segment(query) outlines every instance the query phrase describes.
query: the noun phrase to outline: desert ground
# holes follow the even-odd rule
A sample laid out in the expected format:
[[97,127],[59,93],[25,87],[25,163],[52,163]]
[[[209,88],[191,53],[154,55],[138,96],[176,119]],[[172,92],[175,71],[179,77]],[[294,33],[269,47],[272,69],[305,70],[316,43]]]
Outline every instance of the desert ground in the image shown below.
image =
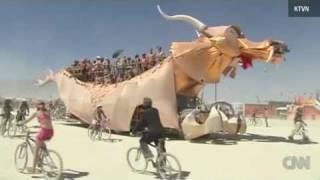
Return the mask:
[[[269,121],[271,127],[265,128],[261,122],[256,126],[248,125],[247,134],[236,136],[219,136],[209,137],[190,142],[191,141],[169,139],[166,145],[167,151],[175,155],[179,160],[182,166],[184,179],[201,180],[229,180],[233,179],[240,180],[254,180],[267,179],[282,180],[291,179],[320,180],[320,121],[306,121],[308,124],[308,134],[311,139],[311,143],[302,143],[302,141],[289,141],[286,139],[293,127],[292,121],[288,120],[276,120],[274,119]],[[138,137],[132,137],[124,135],[112,135],[111,140],[91,141],[87,135],[87,129],[83,127],[77,122],[55,121],[55,137],[47,143],[49,148],[58,151],[63,158],[64,164],[64,171],[63,175],[64,179],[95,180],[111,179],[118,180],[130,179],[131,180],[150,180],[158,177],[154,169],[149,168],[150,173],[144,174],[140,174],[132,172],[126,162],[126,153],[129,148],[138,145]],[[14,160],[14,152],[17,145],[24,140],[21,138],[11,138],[0,137],[0,180],[26,180],[34,178],[41,179],[41,175],[21,174],[15,171]],[[283,159],[288,156],[310,156],[310,169],[298,169],[292,170],[286,169],[283,165]],[[35,120],[30,126],[38,122]]]

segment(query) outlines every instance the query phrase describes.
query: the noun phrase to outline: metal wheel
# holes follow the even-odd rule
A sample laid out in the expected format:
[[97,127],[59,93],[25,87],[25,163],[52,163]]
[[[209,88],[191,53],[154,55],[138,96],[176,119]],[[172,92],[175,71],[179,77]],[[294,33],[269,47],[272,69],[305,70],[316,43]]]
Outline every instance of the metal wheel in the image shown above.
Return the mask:
[[4,121],[3,118],[0,118],[0,130],[2,130],[3,122]]
[[8,122],[3,126],[3,134],[1,134],[5,137],[9,137],[9,131],[12,125],[12,124],[11,120],[6,121]]
[[5,133],[4,126],[4,120],[2,120],[0,128],[0,132],[1,136],[4,136],[4,131]]
[[8,137],[12,138],[16,136],[18,128],[17,124],[16,123],[12,123],[8,130],[7,135],[8,133]]
[[100,124],[99,129],[100,127],[100,131],[99,138],[100,140],[105,137],[108,139],[112,138],[111,137],[111,133],[112,133],[110,126],[110,122],[106,120],[103,120]]
[[213,106],[214,107],[218,110],[222,112],[229,118],[235,116],[235,111],[232,105],[231,104],[224,101],[217,101],[219,102],[214,102],[216,103],[212,104],[210,110]]
[[111,139],[112,132],[110,128],[108,127],[105,129],[107,134],[108,139]]
[[90,125],[88,128],[88,136],[91,140],[95,141],[93,140],[96,140],[96,137],[99,133],[95,126],[96,125]]
[[20,126],[19,126],[18,130],[19,130],[21,134],[23,134],[27,132],[28,131],[28,127],[24,125]]
[[162,179],[164,179],[177,180],[181,178],[181,174],[182,170],[181,171],[181,166],[178,160],[174,155],[166,153],[162,153],[157,160],[157,169]]
[[99,137],[100,141],[105,135],[107,138],[108,139],[112,138],[111,137],[111,133],[112,135],[111,129],[108,127],[104,127],[106,128],[101,128],[101,131]]
[[147,168],[147,163],[144,157],[140,148],[138,147],[133,147],[129,149],[127,153],[127,162],[132,171],[137,172],[144,173]]
[[27,143],[23,143],[19,145],[18,145],[15,151],[15,153],[14,157],[16,170],[19,172],[23,172],[25,169],[27,165],[28,159],[28,150]]
[[63,171],[63,161],[60,155],[56,151],[52,150],[47,150],[43,152],[43,155],[41,165],[42,171],[44,174],[45,179],[53,179],[57,180],[60,179]]

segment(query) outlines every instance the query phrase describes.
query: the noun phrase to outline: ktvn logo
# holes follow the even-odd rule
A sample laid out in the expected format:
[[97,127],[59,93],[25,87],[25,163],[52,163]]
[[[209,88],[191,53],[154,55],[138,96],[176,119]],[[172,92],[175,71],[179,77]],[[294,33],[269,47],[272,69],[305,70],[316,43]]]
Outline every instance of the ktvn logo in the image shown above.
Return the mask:
[[318,0],[288,0],[288,16],[291,17],[320,17],[320,1]]
[[307,6],[303,5],[305,6],[299,5],[295,6],[293,6],[293,11],[297,13],[309,13],[310,10],[310,6]]
[[303,169],[310,170],[311,162],[310,156],[304,156],[306,157],[300,156],[301,157],[293,156],[287,156],[283,158],[282,164],[285,169],[292,170],[298,169],[301,170]]

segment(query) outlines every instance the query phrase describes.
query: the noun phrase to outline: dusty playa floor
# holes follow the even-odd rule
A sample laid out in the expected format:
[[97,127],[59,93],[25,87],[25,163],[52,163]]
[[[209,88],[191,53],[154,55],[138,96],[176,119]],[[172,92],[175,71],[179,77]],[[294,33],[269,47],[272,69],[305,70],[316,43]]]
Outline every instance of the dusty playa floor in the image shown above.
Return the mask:
[[[261,125],[254,127],[249,125],[248,134],[241,136],[236,139],[232,138],[211,140],[201,140],[192,142],[177,140],[171,140],[167,142],[167,150],[175,155],[180,161],[184,171],[183,175],[185,179],[200,180],[209,180],[216,179],[227,180],[231,179],[242,180],[258,180],[263,179],[268,180],[272,179],[277,180],[293,179],[320,180],[320,121],[308,121],[308,133],[314,143],[304,144],[299,141],[291,142],[286,139],[293,126],[291,121],[270,120],[271,128],[266,128]],[[88,139],[86,129],[59,121],[55,122],[55,131],[56,135],[54,139],[48,143],[49,148],[57,150],[63,158],[64,162],[64,179],[95,180],[111,179],[118,180],[130,179],[131,180],[148,180],[154,179],[158,176],[152,173],[144,175],[131,172],[126,161],[126,152],[130,147],[138,145],[138,138],[116,135],[112,135],[113,141],[104,141],[94,142]],[[15,171],[13,156],[14,151],[17,145],[22,142],[22,139],[11,139],[0,137],[0,180],[23,180],[32,179],[31,175],[20,174]],[[289,170],[283,167],[283,159],[287,156],[310,156],[310,170],[303,169]],[[41,178],[41,176],[33,176],[33,178]],[[156,171],[150,168],[150,171]]]

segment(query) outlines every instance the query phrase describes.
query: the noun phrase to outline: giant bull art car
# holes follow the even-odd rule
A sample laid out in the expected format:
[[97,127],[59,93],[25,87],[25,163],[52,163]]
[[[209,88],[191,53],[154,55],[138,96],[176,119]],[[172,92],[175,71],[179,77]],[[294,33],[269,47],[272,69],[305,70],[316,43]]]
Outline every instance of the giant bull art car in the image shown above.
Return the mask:
[[[179,95],[189,97],[197,96],[200,90],[204,88],[206,84],[219,82],[222,76],[230,76],[234,78],[240,63],[244,67],[250,65],[254,60],[269,63],[281,63],[287,50],[287,46],[282,41],[268,40],[257,42],[249,41],[239,27],[231,25],[210,27],[193,17],[186,15],[178,15],[170,16],[164,13],[158,5],[158,9],[163,18],[170,21],[182,21],[193,26],[198,35],[194,41],[188,42],[173,42],[170,49],[170,54],[162,63],[143,73],[116,85],[112,84],[102,86],[98,86],[91,83],[82,82],[77,79],[71,77],[67,71],[63,70],[50,74],[44,79],[39,81],[39,85],[43,85],[49,82],[56,82],[60,97],[64,102],[68,111],[79,118],[82,122],[90,123],[93,118],[93,112],[97,105],[102,105],[104,110],[111,120],[111,129],[118,131],[129,131],[133,114],[137,105],[141,104],[143,97],[148,97],[152,98],[154,106],[159,109],[162,124],[167,128],[179,129],[184,128],[179,123],[179,115],[177,97]],[[197,137],[201,135],[215,131],[221,130],[222,126],[216,127],[222,119],[212,117],[210,121],[220,121],[218,122],[207,122],[205,128],[200,129],[201,132],[196,132],[196,135],[192,135],[192,129],[203,125],[195,124],[183,130],[184,134],[188,134],[188,139]]]

